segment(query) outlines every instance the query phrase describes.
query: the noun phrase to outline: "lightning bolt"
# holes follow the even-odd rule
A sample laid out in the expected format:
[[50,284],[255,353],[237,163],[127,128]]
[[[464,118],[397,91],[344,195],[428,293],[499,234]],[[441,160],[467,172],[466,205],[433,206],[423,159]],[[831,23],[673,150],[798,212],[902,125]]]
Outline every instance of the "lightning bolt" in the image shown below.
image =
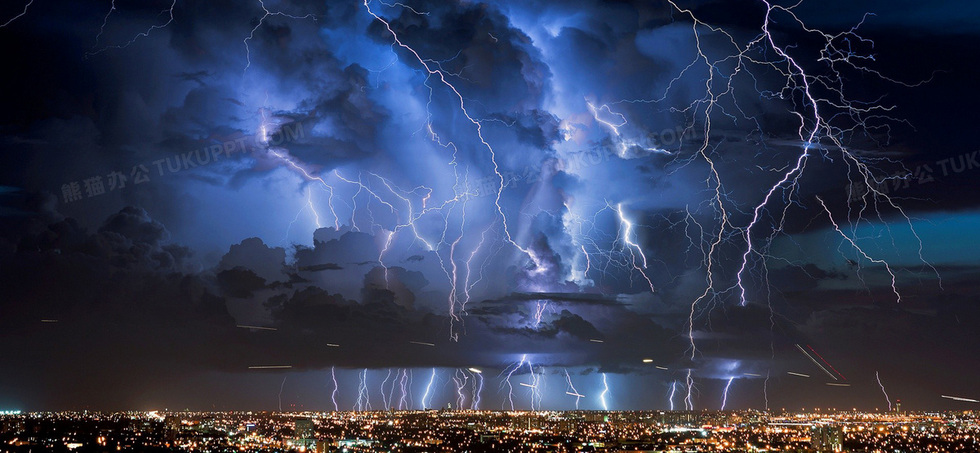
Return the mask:
[[429,409],[431,400],[430,401],[430,396],[436,377],[436,372],[435,368],[432,368],[431,375],[421,400],[422,408],[425,409]]
[[535,372],[532,364],[528,361],[529,375],[531,382],[528,386],[531,391],[531,396],[530,400],[531,404],[531,410],[540,410],[542,405],[543,395],[543,380],[545,375],[543,371]]
[[[629,150],[635,147],[639,147],[648,152],[670,155],[670,152],[662,149],[648,147],[629,139],[624,138],[619,129],[628,124],[626,117],[620,113],[612,111],[608,105],[602,105],[597,107],[587,100],[586,103],[595,120],[610,129],[613,133],[619,149],[618,154],[620,158],[627,158]],[[617,118],[617,120],[605,120],[600,118],[600,114],[604,111],[607,112],[609,116]]]
[[607,411],[609,410],[606,398],[607,393],[608,395],[609,389],[606,373],[601,373],[602,379],[603,389],[599,396],[601,406],[602,406],[603,410]]
[[116,9],[115,0],[111,0],[110,9],[104,17],[103,22],[101,26],[98,34],[96,35],[95,42],[93,45],[93,50],[97,48],[102,35],[103,35],[108,22],[109,18]]
[[[86,52],[86,57],[88,57],[100,54],[110,49],[123,49],[131,45],[141,38],[146,38],[154,30],[165,28],[174,22],[174,9],[178,0],[173,0],[169,8],[161,11],[161,14],[165,14],[169,17],[163,25],[153,25],[146,30],[136,35],[126,43],[119,45],[111,45],[103,47],[97,50]],[[109,12],[105,17],[98,36],[101,36],[104,30],[106,22],[111,14],[115,9],[114,0]]]
[[464,371],[457,369],[452,379],[456,385],[457,398],[456,402],[457,406],[456,405],[457,410],[461,410],[465,403],[465,393],[464,393],[466,385],[469,379],[469,375],[466,375]]
[[669,405],[670,410],[672,411],[675,409],[674,402],[674,397],[676,390],[676,386],[677,382],[676,381],[672,381],[671,383],[669,395],[668,397]]
[[533,327],[537,328],[541,325],[543,315],[548,306],[548,301],[543,302],[537,301],[535,306],[534,319]]
[[409,374],[408,370],[403,369],[401,373],[401,377],[399,381],[400,391],[400,396],[398,406],[398,410],[406,410],[411,408],[410,402],[408,400],[410,394],[409,389]]
[[692,395],[694,390],[694,381],[692,375],[692,370],[688,369],[686,375],[686,395],[684,399],[685,407],[686,410],[693,410],[694,408]]
[[371,409],[367,379],[367,369],[365,368],[362,373],[359,373],[359,380],[358,395],[355,406],[355,411],[370,411]]
[[564,372],[566,376],[567,385],[570,390],[565,393],[569,395],[575,397],[575,409],[578,410],[579,408],[579,400],[584,397],[580,394],[575,387],[570,376],[569,372],[565,368]]
[[284,387],[285,382],[286,380],[286,376],[284,376],[284,377],[281,384],[278,395],[278,408],[279,412],[282,412],[282,394]]
[[[743,44],[731,33],[702,21],[690,10],[679,7],[674,1],[668,0],[673,9],[690,19],[697,55],[667,86],[661,98],[649,100],[622,100],[631,103],[661,103],[673,91],[675,83],[697,68],[703,68],[707,75],[704,79],[705,95],[684,108],[670,108],[675,112],[698,118],[684,132],[703,122],[702,139],[695,154],[684,165],[697,159],[707,165],[706,186],[712,195],[708,207],[715,213],[716,225],[706,230],[699,224],[705,273],[705,290],[692,301],[688,319],[689,358],[695,360],[698,351],[693,334],[702,309],[714,307],[726,295],[733,294],[741,306],[751,302],[748,272],[759,262],[765,270],[768,249],[777,236],[784,233],[784,226],[791,206],[803,206],[798,197],[800,183],[811,157],[818,155],[825,161],[842,162],[851,181],[862,183],[870,189],[861,199],[853,229],[863,220],[862,215],[871,203],[881,219],[879,204],[896,212],[904,219],[918,242],[919,259],[935,271],[922,257],[922,242],[904,210],[879,189],[881,182],[867,161],[845,146],[845,135],[858,130],[888,129],[887,122],[901,122],[888,115],[894,107],[873,102],[851,101],[845,96],[843,67],[905,86],[917,86],[889,78],[862,65],[873,58],[861,55],[852,49],[854,43],[873,44],[856,33],[865,20],[849,30],[832,35],[809,27],[792,11],[799,3],[786,7],[759,0],[765,9],[759,34]],[[797,138],[800,149],[786,165],[773,171],[779,174],[776,182],[767,186],[760,200],[751,204],[751,218],[740,227],[730,213],[745,211],[739,207],[734,209],[714,158],[721,145],[711,143],[712,123],[717,114],[735,122],[738,113],[762,132],[759,120],[749,116],[737,105],[735,80],[738,74],[748,74],[758,84],[759,80],[752,71],[756,66],[785,78],[785,84],[777,91],[759,91],[762,98],[785,100],[799,123]],[[805,65],[791,55],[799,46],[781,45],[772,29],[777,14],[785,14],[790,19],[787,23],[818,39],[823,45],[818,62],[826,71],[806,72]],[[745,242],[740,250],[741,261],[730,288],[722,287],[724,274],[718,261],[725,252],[724,243],[740,237]],[[885,268],[892,278],[892,290],[900,301],[895,275],[887,262],[870,257],[838,224],[822,199],[817,198],[837,232],[864,258]],[[619,136],[621,128],[627,124],[625,116],[612,110],[609,105],[596,106],[588,103],[589,109],[597,121]],[[716,58],[703,47],[707,33],[717,37],[722,46],[730,46],[732,52]],[[691,392],[694,382],[688,374],[686,407],[692,408]],[[850,127],[838,123],[844,120],[854,122]],[[730,98],[733,108],[721,102]]]
[[729,390],[734,380],[734,377],[730,377],[727,382],[726,386],[724,387],[723,398],[720,410],[723,411],[725,410],[727,403],[728,396]]
[[473,390],[471,398],[471,410],[480,410],[481,395],[483,390],[484,384],[484,379],[481,373],[473,373],[474,380],[473,385]]
[[843,232],[824,202],[818,195],[816,198],[826,213],[836,232],[840,234],[842,238],[850,244],[863,258],[876,264],[883,265],[886,271],[891,276],[891,288],[896,297],[896,302],[901,303],[901,295],[897,288],[897,279],[888,262],[884,260],[872,258],[850,237]]
[[265,15],[263,15],[252,29],[248,37],[243,40],[243,44],[245,48],[246,58],[247,63],[243,71],[243,77],[251,66],[249,40],[250,42],[254,37],[255,32],[264,24],[265,19],[271,16],[280,16],[292,19],[312,19],[316,22],[316,17],[312,14],[308,14],[305,16],[295,16],[284,13],[280,11],[270,11],[266,6],[263,0],[257,0]]
[[517,244],[512,237],[508,224],[507,218],[500,202],[505,184],[505,179],[500,170],[495,150],[487,141],[483,134],[482,123],[472,117],[466,107],[465,98],[455,86],[448,81],[446,73],[440,69],[434,69],[430,65],[431,61],[424,58],[412,47],[404,43],[392,28],[389,22],[374,12],[370,6],[370,0],[364,0],[363,4],[367,12],[384,26],[393,39],[395,45],[409,52],[424,69],[429,76],[434,76],[447,88],[453,93],[458,102],[458,106],[461,113],[475,128],[476,134],[483,147],[488,151],[494,172],[499,182],[494,203],[498,214],[501,220],[505,237],[509,243],[529,257],[536,266],[540,267],[540,262],[533,253]]
[[0,28],[6,27],[13,22],[19,18],[27,14],[29,8],[32,4],[34,0],[29,0],[25,5],[22,12],[16,15],[2,24],[0,24]]
[[884,396],[888,405],[888,407],[889,413],[892,409],[892,403],[886,391],[884,386],[881,381],[878,371],[875,372],[876,378],[876,380]]
[[333,385],[333,389],[331,395],[331,400],[333,404],[335,413],[339,411],[339,407],[337,401],[337,394],[339,390],[339,386],[335,374],[335,367],[331,366],[331,378]]
[[534,403],[534,392],[533,369],[527,359],[527,355],[523,354],[520,361],[504,369],[501,374],[506,376],[501,383],[501,389],[505,386],[507,387],[507,394],[506,403],[508,403],[511,411],[515,410],[513,395],[514,388],[511,380],[514,373],[521,369],[526,363],[531,370],[532,382],[530,383],[520,383],[521,385],[532,389],[531,408],[533,411]]
[[[391,378],[392,370],[388,369],[385,377],[381,384],[380,389],[381,396],[384,409],[386,411],[390,409],[389,399],[385,393],[385,387],[390,378]],[[394,387],[394,383],[392,384],[392,391]]]
[[768,386],[771,370],[769,370],[764,381],[764,386],[763,388],[764,392],[765,406],[765,410],[768,411],[769,409]]
[[[633,233],[633,225],[631,221],[627,219],[623,211],[621,203],[616,205],[615,210],[622,226],[622,239],[626,246],[630,252],[632,267],[641,274],[648,284],[651,292],[655,292],[654,286],[651,280],[646,273],[647,265],[647,259],[642,249],[635,241]],[[641,260],[639,264],[637,263],[636,256],[633,252],[635,249]]]

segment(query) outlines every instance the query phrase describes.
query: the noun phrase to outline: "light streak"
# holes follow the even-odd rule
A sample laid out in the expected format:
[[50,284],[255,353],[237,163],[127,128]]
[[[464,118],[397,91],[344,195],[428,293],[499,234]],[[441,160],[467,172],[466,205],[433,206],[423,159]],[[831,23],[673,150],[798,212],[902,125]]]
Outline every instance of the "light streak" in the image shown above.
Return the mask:
[[258,326],[244,325],[236,325],[237,328],[241,328],[255,330],[277,331],[278,329],[277,328],[267,327]]
[[960,397],[953,396],[941,395],[942,398],[948,399],[961,402],[980,403],[980,400],[968,398]]
[[797,349],[801,351],[804,355],[820,369],[830,377],[836,381],[838,378],[823,366],[805,350],[798,344],[796,344]]
[[829,383],[824,383],[829,386],[844,387],[850,387],[851,385],[852,384],[845,383],[841,383],[827,382]]
[[826,360],[811,346],[807,344],[807,348],[829,368],[846,382],[847,378],[844,376],[837,370]]
[[800,377],[806,378],[810,378],[812,376],[805,374],[796,372],[788,371],[787,374]]
[[419,345],[433,347],[436,345],[433,343],[424,342],[416,341],[410,341],[408,342],[412,344]]

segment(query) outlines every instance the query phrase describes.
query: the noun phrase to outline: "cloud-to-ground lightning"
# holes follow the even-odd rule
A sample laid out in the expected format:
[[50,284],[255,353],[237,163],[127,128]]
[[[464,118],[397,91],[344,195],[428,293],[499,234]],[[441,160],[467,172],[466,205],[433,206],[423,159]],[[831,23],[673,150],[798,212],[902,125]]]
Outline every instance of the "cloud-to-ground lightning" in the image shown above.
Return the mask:
[[432,367],[430,378],[426,386],[423,394],[421,400],[422,409],[429,409],[430,407],[433,386],[436,379],[436,369]]
[[734,377],[730,377],[727,382],[724,388],[723,393],[723,397],[721,405],[720,410],[724,411],[726,407],[730,388],[735,378]]
[[[473,375],[473,380],[471,400],[471,410],[480,410],[480,405],[482,398],[482,393],[484,385],[484,378],[481,372],[477,370]],[[472,367],[470,370],[474,370]]]
[[336,378],[335,371],[335,367],[331,366],[331,379],[333,387],[331,394],[331,401],[334,407],[335,412],[339,411],[339,406],[337,400],[337,395],[339,391],[339,387],[338,382]]
[[502,390],[506,387],[506,398],[502,403],[505,409],[508,405],[511,411],[515,409],[514,396],[514,385],[511,379],[516,372],[527,365],[529,376],[529,382],[518,382],[519,386],[527,388],[530,392],[529,402],[531,410],[540,409],[541,401],[543,396],[542,389],[541,375],[535,372],[534,366],[528,359],[525,353],[518,362],[514,363],[503,370],[500,374],[505,377],[501,382],[500,386]]
[[409,387],[410,389],[410,377],[409,370],[403,368],[399,381],[400,393],[398,405],[398,410],[406,410],[412,408],[409,400],[410,394]]
[[278,408],[279,412],[282,412],[282,394],[286,380],[286,376],[284,376],[278,393]]
[[565,392],[566,394],[575,397],[575,409],[578,410],[579,408],[579,401],[585,396],[578,392],[573,383],[570,375],[567,369],[563,371],[565,372],[568,387],[570,390]]
[[[705,71],[705,95],[684,108],[671,108],[699,118],[688,127],[701,127],[701,138],[695,157],[707,165],[705,182],[713,197],[709,204],[715,215],[715,225],[707,229],[704,252],[705,290],[692,301],[689,316],[689,359],[696,359],[697,349],[694,339],[695,322],[705,306],[712,307],[731,294],[742,305],[747,305],[754,299],[747,284],[749,271],[758,263],[764,268],[772,242],[783,233],[790,208],[802,205],[799,188],[811,157],[818,156],[825,160],[833,159],[832,153],[839,155],[848,179],[869,186],[869,195],[861,199],[866,207],[870,202],[881,216],[878,203],[906,220],[919,246],[921,260],[922,243],[905,211],[883,192],[875,188],[879,185],[870,162],[848,148],[844,134],[860,128],[873,129],[872,121],[898,121],[888,116],[891,106],[852,100],[846,97],[845,77],[840,70],[845,67],[901,85],[914,86],[891,79],[863,65],[873,59],[856,53],[850,46],[851,42],[871,42],[857,34],[857,26],[839,34],[826,33],[809,27],[793,11],[799,4],[784,6],[760,0],[764,13],[759,34],[742,44],[736,35],[700,20],[692,10],[681,7],[669,0],[670,5],[680,14],[689,18],[697,55],[668,85],[661,98],[649,100],[624,100],[619,102],[656,104],[666,100],[675,83],[700,68]],[[789,110],[798,125],[798,135],[794,140],[799,149],[788,161],[776,166],[779,180],[765,186],[759,201],[750,203],[748,220],[740,225],[738,218],[746,211],[731,200],[716,159],[721,146],[711,143],[713,118],[743,119],[759,126],[758,119],[746,115],[738,105],[736,94],[741,89],[735,81],[739,74],[752,78],[756,89],[760,80],[751,70],[757,67],[776,74],[786,82],[772,91],[759,90],[764,99],[793,100]],[[827,70],[817,70],[793,57],[799,46],[779,44],[780,36],[774,30],[778,13],[790,19],[779,23],[794,26],[815,37],[824,47],[819,63]],[[722,286],[724,273],[719,262],[726,249],[723,245],[738,237],[742,238],[740,249],[741,260],[731,286]],[[822,199],[817,198],[839,234],[865,259],[882,266],[892,277],[892,287],[897,299],[902,300],[889,262],[870,257],[851,236],[845,234]],[[589,105],[594,117],[616,133],[625,123],[625,117],[610,110]],[[718,38],[721,46],[731,48],[731,53],[705,50],[708,34]],[[600,119],[598,114],[604,112],[617,119]],[[722,104],[725,98],[735,105],[733,110]],[[854,124],[842,127],[837,121],[851,120]],[[817,363],[828,375],[835,376]]]
[[606,373],[601,373],[601,377],[603,388],[599,396],[600,404],[603,410],[609,410],[608,403],[606,397],[609,392],[609,387],[607,379]]
[[457,400],[456,398],[456,409],[461,411],[464,406],[466,399],[466,394],[465,390],[470,378],[464,370],[456,370],[452,378],[452,380],[456,387]]
[[358,394],[354,409],[357,411],[370,411],[372,408],[370,401],[370,396],[367,377],[368,370],[364,369],[361,373],[358,374],[359,378]]
[[[390,410],[390,402],[385,390],[386,385],[391,378],[392,370],[388,369],[385,377],[382,381],[380,387],[380,392],[382,400],[382,405],[385,411]],[[393,392],[394,386],[394,381],[391,388]]]
[[694,390],[694,386],[693,371],[689,368],[686,373],[685,381],[686,387],[686,394],[684,400],[686,410],[694,410],[694,402],[693,398]]
[[876,371],[875,374],[877,382],[883,394],[888,406],[888,410],[891,411],[892,409],[892,403],[882,382],[879,375],[879,371]]

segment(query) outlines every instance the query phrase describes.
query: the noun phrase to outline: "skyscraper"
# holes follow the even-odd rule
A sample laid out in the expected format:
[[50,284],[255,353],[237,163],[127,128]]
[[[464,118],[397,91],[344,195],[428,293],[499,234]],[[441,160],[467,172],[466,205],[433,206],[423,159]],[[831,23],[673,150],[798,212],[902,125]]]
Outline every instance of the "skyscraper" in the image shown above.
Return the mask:
[[828,425],[820,425],[812,428],[811,433],[811,446],[816,452],[823,453],[843,452],[843,430],[840,426]]

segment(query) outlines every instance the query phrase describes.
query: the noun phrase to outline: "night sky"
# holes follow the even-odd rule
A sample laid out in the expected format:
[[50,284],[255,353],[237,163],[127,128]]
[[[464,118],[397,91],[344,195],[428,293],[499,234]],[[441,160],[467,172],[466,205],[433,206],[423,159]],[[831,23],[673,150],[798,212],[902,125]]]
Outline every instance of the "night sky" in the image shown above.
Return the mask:
[[976,409],[977,404],[942,397],[980,398],[980,217],[977,127],[980,7],[975,1],[843,0],[767,3],[763,0],[591,1],[428,1],[29,0],[0,7],[0,43],[3,49],[0,136],[0,410],[123,409],[352,409],[363,378],[371,408],[476,407],[487,409],[658,409],[835,408],[885,409],[898,398],[907,409]]

